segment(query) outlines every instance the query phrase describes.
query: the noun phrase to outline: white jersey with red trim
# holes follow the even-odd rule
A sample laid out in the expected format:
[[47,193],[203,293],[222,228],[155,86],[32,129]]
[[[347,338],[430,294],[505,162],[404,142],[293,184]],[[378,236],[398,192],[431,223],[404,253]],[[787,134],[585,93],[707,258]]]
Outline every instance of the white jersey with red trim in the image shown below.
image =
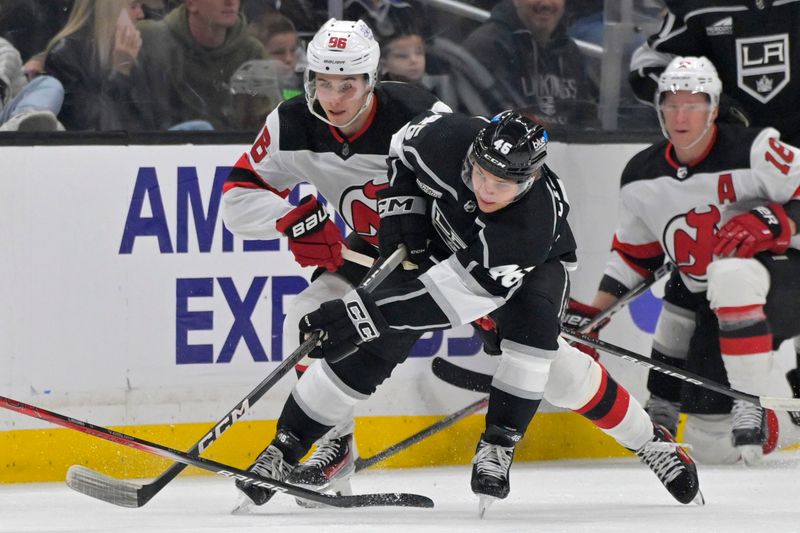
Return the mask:
[[377,244],[377,230],[380,218],[377,213],[377,191],[388,186],[387,159],[392,134],[420,113],[431,109],[441,112],[450,112],[449,108],[424,89],[400,82],[381,82],[375,86],[374,104],[364,128],[345,139],[338,130],[313,116],[307,107],[303,94],[282,103],[268,115],[264,126],[250,149],[239,158],[226,181],[222,204],[222,216],[227,228],[243,239],[274,239],[281,235],[275,227],[275,222],[294,207],[285,199],[294,187],[303,182],[311,183],[332,205],[352,230],[372,244]]
[[[731,218],[755,207],[773,202],[783,204],[800,195],[800,149],[780,142],[778,131],[772,128],[757,130],[729,124],[718,124],[710,149],[694,165],[682,166],[676,162],[672,145],[666,141],[654,145],[639,153],[630,160],[622,174],[618,224],[605,274],[629,289],[663,263],[665,257],[676,264],[687,287],[695,293],[706,290],[706,268],[711,261],[715,232]],[[797,248],[800,240],[796,236],[791,242]]]

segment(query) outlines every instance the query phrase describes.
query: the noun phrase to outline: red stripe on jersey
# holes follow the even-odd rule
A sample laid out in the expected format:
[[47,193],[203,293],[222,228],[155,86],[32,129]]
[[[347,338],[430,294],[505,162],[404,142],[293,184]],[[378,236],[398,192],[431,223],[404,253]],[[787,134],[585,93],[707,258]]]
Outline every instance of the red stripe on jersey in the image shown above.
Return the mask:
[[663,255],[661,244],[657,241],[643,244],[635,244],[625,243],[619,240],[615,234],[612,244],[612,249],[620,251],[629,256],[639,259],[651,259]]
[[226,181],[223,185],[223,193],[224,193],[231,189],[236,188],[262,189],[264,188],[256,184],[249,182],[236,182]]
[[234,168],[239,168],[256,174],[255,170],[251,164],[249,159],[246,153],[243,153],[239,159],[238,159],[234,165]]
[[773,339],[773,334],[768,334],[751,337],[733,338],[720,336],[720,348],[723,355],[730,356],[744,356],[757,354],[770,353],[772,349]]
[[800,187],[798,187],[793,194],[791,200],[800,199]]

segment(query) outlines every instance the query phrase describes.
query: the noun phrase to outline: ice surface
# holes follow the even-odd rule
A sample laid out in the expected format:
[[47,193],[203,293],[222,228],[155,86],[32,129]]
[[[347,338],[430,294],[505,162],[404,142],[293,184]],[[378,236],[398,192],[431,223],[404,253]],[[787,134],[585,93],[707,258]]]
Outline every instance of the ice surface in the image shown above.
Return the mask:
[[757,468],[700,466],[700,480],[707,506],[681,505],[675,502],[650,471],[634,459],[599,461],[564,461],[515,464],[512,469],[510,497],[491,506],[483,520],[477,519],[477,499],[469,490],[469,466],[439,468],[365,471],[352,479],[355,492],[414,491],[434,498],[435,509],[374,508],[370,509],[307,509],[299,507],[290,496],[277,495],[273,501],[248,516],[230,516],[236,497],[232,482],[219,477],[182,477],[173,482],[144,507],[137,509],[120,508],[75,492],[62,483],[0,485],[0,533],[77,532],[195,533],[212,532],[348,533],[437,532],[621,532],[779,532],[800,531],[800,501],[798,497],[800,452],[786,452],[773,455],[768,463]]

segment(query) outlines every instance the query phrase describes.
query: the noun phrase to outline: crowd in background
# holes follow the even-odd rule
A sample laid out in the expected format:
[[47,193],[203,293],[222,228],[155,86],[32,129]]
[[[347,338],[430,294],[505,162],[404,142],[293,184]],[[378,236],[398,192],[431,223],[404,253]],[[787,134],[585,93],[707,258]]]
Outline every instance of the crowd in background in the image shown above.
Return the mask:
[[[279,102],[302,93],[306,41],[329,17],[327,3],[308,0],[0,0],[0,129],[26,131],[116,131],[191,130],[254,131]],[[589,0],[464,0],[463,4],[485,10],[490,16],[484,22],[442,11],[424,0],[344,0],[343,19],[362,19],[372,28],[382,47],[381,79],[405,81],[425,86],[454,109],[473,114],[490,115],[509,108],[519,109],[549,127],[597,129],[600,73],[599,56],[586,53],[586,46],[603,46],[603,3]],[[619,97],[643,119],[633,125],[658,128],[648,108],[628,96],[626,80]],[[629,52],[647,37],[643,32],[633,38]],[[656,1],[650,14],[655,21],[660,13]]]

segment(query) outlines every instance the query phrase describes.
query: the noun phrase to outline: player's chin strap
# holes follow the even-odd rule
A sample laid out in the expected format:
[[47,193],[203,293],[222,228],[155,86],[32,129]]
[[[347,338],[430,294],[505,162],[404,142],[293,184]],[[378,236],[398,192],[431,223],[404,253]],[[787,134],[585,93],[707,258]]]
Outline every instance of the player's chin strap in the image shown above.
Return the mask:
[[[715,120],[712,116],[713,108],[709,111],[709,115],[707,119],[705,128],[699,136],[692,142],[685,146],[677,146],[671,138],[665,127],[665,122],[663,117],[663,113],[659,108],[657,113],[663,136],[668,140],[674,144],[672,145],[679,149],[684,150],[690,149],[702,140],[708,132]],[[717,105],[717,107],[713,109],[719,109]]]
[[316,96],[312,96],[312,105],[308,106],[311,113],[316,117],[328,125],[341,129],[349,126],[356,121],[363,112],[369,109],[373,100],[374,90],[374,85],[369,87],[367,97],[363,105],[347,123],[340,125],[335,124],[328,119],[316,110],[316,102],[317,104]]

